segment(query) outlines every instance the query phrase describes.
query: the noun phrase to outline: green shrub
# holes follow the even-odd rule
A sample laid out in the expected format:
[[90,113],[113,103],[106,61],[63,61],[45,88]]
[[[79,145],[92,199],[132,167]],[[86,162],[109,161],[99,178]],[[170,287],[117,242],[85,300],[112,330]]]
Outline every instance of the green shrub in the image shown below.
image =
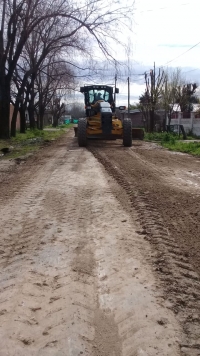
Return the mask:
[[59,128],[68,128],[72,126],[72,124],[70,123],[66,123],[68,124],[63,124],[59,125]]
[[158,133],[159,132],[155,132],[153,133],[145,133],[145,140],[149,141],[153,141],[168,142],[172,140],[172,141],[176,139],[179,139],[179,136],[175,133],[162,132]]
[[[145,133],[145,140],[148,141],[156,141],[161,145],[166,148],[170,150],[196,155],[200,155],[200,142],[185,142],[181,139],[183,139],[182,135],[178,136],[178,135],[179,134],[171,132],[169,133],[165,132],[159,133],[154,132],[156,133]],[[194,139],[194,137],[189,137],[190,139]]]

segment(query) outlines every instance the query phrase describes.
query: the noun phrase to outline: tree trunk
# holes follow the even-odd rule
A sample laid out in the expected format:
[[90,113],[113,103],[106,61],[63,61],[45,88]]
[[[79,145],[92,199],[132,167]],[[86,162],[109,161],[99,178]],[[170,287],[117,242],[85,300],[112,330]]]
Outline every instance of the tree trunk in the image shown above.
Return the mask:
[[10,136],[10,86],[7,80],[6,79],[5,75],[0,72],[0,79],[1,77],[0,84],[0,138],[3,139],[8,139]]
[[16,136],[16,127],[17,117],[19,109],[19,101],[17,98],[16,100],[13,113],[12,117],[11,126],[11,136],[14,137]]
[[22,107],[23,112],[21,118],[20,127],[20,131],[21,133],[25,133],[27,128],[26,119],[26,111],[28,111],[27,109],[27,105],[29,101],[29,97],[30,91],[29,84],[27,87],[25,100]]
[[168,121],[168,125],[172,124],[171,123],[171,114],[169,114],[168,119],[169,117]]
[[58,118],[57,114],[54,114],[53,117],[53,122],[52,126],[55,127],[59,126],[58,125]]
[[144,112],[146,125],[145,128],[146,126],[146,132],[149,132],[149,110],[145,110]]
[[35,77],[33,74],[31,78],[30,89],[30,97],[28,110],[29,112],[30,128],[30,129],[34,129],[35,127],[34,109],[34,83]]
[[26,122],[25,109],[24,105],[22,105],[19,110],[20,112],[20,133],[25,133],[26,131]]
[[44,126],[44,119],[43,121],[44,115],[44,110],[42,109],[41,108],[39,116],[40,120],[39,118],[40,124],[39,129],[42,130],[43,130]]
[[44,119],[43,121],[45,109],[43,102],[42,104],[42,100],[41,98],[39,99],[38,112],[39,112],[38,117],[38,128],[41,130],[43,130],[44,124]]
[[29,105],[28,109],[29,115],[30,125],[30,129],[34,129],[35,127],[34,109],[34,95],[31,94],[31,99],[29,101]]
[[40,120],[39,113],[37,113],[37,128],[39,131],[40,127]]
[[153,133],[154,131],[154,109],[150,110],[150,132]]
[[168,125],[171,125],[172,116],[172,112],[170,109],[170,112],[168,114]]

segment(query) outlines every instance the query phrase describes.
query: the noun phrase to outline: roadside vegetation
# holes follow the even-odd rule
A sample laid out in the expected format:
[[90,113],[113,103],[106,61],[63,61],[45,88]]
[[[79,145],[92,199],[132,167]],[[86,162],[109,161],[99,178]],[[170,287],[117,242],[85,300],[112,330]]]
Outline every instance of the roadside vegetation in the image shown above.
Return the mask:
[[66,133],[66,129],[70,128],[73,125],[68,124],[53,130],[52,129],[40,130],[36,129],[32,130],[28,130],[24,133],[17,132],[15,137],[5,140],[0,140],[0,159],[7,159],[16,158],[30,154],[35,152],[45,145],[49,144],[54,141],[60,137],[65,133]]
[[[175,151],[192,154],[192,155],[196,155],[200,156],[200,142],[194,142],[195,138],[197,139],[197,137],[191,136],[192,135],[187,136],[187,141],[183,140],[183,136],[182,135],[178,136],[177,134],[173,133],[162,132],[160,133],[145,133],[145,140],[148,141],[153,141],[159,143],[161,146],[173,151]],[[188,142],[189,139],[192,142]]]

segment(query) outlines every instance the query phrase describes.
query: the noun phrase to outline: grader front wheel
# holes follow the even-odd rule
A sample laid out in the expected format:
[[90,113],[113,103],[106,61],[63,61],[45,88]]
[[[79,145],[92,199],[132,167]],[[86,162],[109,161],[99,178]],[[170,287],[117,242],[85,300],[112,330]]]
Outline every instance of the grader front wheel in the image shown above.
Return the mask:
[[80,118],[78,122],[78,135],[77,133],[78,139],[78,143],[79,147],[86,147],[87,143],[87,119],[85,118]]
[[132,123],[131,119],[127,118],[126,117],[123,121],[123,143],[124,147],[131,147],[132,145]]

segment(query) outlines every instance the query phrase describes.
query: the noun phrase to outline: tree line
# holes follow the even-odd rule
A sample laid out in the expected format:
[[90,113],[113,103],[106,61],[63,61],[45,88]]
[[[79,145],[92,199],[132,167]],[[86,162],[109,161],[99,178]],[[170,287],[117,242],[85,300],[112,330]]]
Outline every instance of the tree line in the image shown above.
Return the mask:
[[[64,109],[60,98],[75,89],[78,82],[77,71],[77,59],[90,58],[94,55],[93,48],[97,48],[96,44],[107,58],[112,58],[110,47],[110,40],[116,40],[119,44],[118,35],[119,29],[130,20],[133,10],[133,6],[104,0],[84,0],[80,1],[66,0],[0,0],[0,12],[1,16],[0,31],[0,138],[8,138],[16,135],[16,123],[18,111],[20,115],[20,131],[25,133],[25,112],[28,111],[31,129],[35,127],[35,117],[37,117],[38,128],[42,129],[45,110],[51,107],[55,126],[59,113]],[[14,104],[14,109],[10,126],[10,103]]]
[[193,103],[200,103],[196,93],[198,86],[196,83],[190,83],[185,80],[180,68],[175,69],[170,71],[170,70],[165,71],[159,68],[157,75],[155,70],[150,70],[149,74],[145,73],[145,91],[139,98],[139,104],[136,106],[143,112],[143,117],[146,123],[146,128],[148,132],[153,132],[155,128],[155,111],[161,109],[165,111],[165,116],[168,117],[169,126],[171,121],[173,112],[178,110],[180,108],[181,112],[185,112],[190,113],[193,109]]

